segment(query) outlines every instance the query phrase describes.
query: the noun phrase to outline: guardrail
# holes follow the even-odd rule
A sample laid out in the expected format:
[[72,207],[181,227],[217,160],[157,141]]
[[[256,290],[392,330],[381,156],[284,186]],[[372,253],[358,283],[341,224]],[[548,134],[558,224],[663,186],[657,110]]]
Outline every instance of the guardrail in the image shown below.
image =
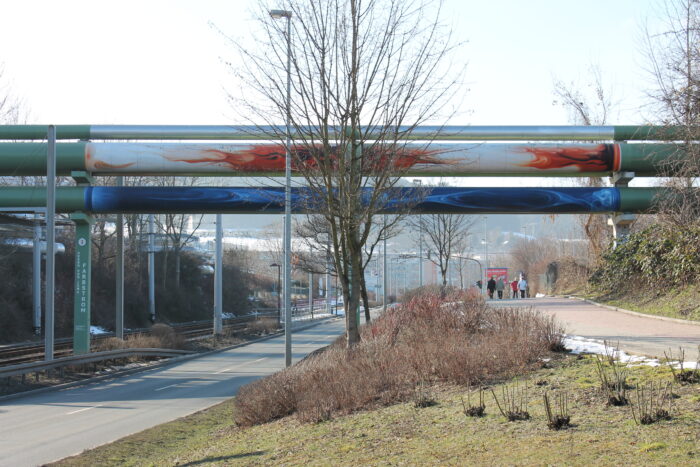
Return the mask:
[[24,375],[30,373],[45,371],[65,366],[80,365],[108,360],[139,356],[144,357],[173,357],[191,354],[195,352],[182,350],[149,348],[133,348],[99,352],[82,355],[58,358],[48,362],[44,361],[27,363],[2,367],[0,369],[0,378],[4,378]]

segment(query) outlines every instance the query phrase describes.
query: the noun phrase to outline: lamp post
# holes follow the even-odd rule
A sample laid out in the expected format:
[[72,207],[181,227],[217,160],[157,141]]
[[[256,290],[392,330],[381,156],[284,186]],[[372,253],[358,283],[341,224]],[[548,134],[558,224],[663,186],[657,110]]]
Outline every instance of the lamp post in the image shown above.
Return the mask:
[[[419,286],[422,287],[423,285],[423,257],[422,252],[423,240],[422,217],[419,213],[418,219],[419,217],[419,253],[418,257],[419,269]],[[413,179],[413,184],[420,188],[422,185],[422,180],[418,179]]]
[[[478,260],[474,258],[461,256],[456,256],[461,260],[459,261],[464,260],[473,261],[477,263],[478,264],[480,273],[479,274],[479,280],[483,282],[483,268],[482,263]],[[462,287],[463,289],[463,285],[462,283]]]
[[285,330],[285,364],[287,367],[291,366],[292,355],[291,352],[291,328],[292,324],[291,309],[291,156],[290,152],[291,138],[290,122],[291,118],[291,24],[292,12],[288,10],[270,10],[269,14],[274,19],[286,18],[287,22],[287,59],[286,72],[287,76],[286,111],[286,134],[285,157],[285,209],[284,232],[284,266],[285,270],[284,279]]
[[270,267],[278,267],[278,275],[276,291],[277,293],[277,315],[278,327],[281,323],[281,299],[280,295],[281,281],[281,267],[278,263],[270,264]]

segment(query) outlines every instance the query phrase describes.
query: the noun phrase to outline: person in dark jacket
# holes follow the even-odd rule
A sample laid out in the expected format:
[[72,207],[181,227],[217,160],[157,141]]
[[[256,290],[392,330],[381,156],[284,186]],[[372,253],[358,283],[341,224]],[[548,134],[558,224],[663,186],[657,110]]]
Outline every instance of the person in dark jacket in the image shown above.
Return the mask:
[[495,276],[492,276],[487,283],[487,287],[488,295],[490,299],[493,299],[495,288],[496,290],[496,285]]

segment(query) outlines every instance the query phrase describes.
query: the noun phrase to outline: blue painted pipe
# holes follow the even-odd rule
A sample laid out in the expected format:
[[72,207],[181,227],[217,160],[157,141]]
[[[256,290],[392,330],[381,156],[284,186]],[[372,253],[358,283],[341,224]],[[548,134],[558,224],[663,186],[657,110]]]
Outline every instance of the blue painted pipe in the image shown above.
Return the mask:
[[[463,214],[488,213],[591,213],[614,212],[648,212],[666,191],[659,188],[461,188],[454,187],[415,188],[400,187],[385,192],[383,206],[378,213],[440,213]],[[234,213],[247,214],[278,213],[284,212],[284,188],[214,187],[60,187],[57,192],[57,208],[58,212],[127,213]],[[42,187],[0,187],[0,208],[12,208],[16,211],[24,207],[30,209],[45,206],[46,189]],[[302,187],[292,189],[292,210],[296,213],[312,213],[320,211],[321,205],[316,192]],[[363,192],[363,203],[367,203],[372,193],[370,187]]]
[[[416,213],[511,213],[515,212],[556,213],[614,212],[620,210],[620,194],[617,188],[466,188],[438,187],[434,188],[397,188],[387,192],[383,213],[395,213],[409,211]],[[85,204],[87,212],[104,213],[282,213],[284,209],[284,188],[178,187],[86,187],[85,192]],[[309,188],[295,188],[292,192],[292,210],[296,213],[311,213],[319,211],[320,203]],[[364,202],[371,196],[371,189],[366,189],[363,194]]]

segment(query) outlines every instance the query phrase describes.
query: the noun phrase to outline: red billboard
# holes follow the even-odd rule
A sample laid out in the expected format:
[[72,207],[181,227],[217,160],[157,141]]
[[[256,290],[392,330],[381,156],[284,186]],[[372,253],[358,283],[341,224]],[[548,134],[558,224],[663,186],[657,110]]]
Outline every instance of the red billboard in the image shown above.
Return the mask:
[[487,268],[486,271],[486,278],[487,282],[490,278],[495,276],[495,279],[497,280],[502,277],[504,281],[507,281],[508,277],[508,268]]

